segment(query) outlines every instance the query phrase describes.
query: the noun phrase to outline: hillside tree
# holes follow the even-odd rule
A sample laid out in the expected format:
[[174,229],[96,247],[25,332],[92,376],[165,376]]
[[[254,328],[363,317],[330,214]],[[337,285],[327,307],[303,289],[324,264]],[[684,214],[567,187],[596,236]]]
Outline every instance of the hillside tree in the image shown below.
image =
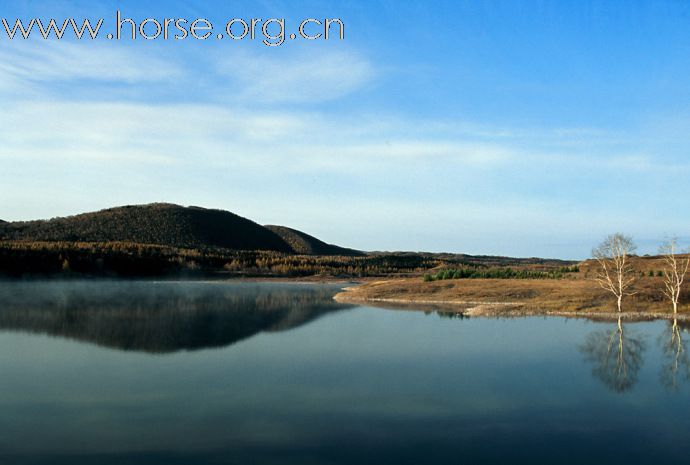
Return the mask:
[[599,269],[595,278],[596,282],[604,289],[612,293],[617,298],[617,307],[619,314],[622,310],[622,297],[634,295],[636,293],[630,290],[635,281],[637,276],[633,269],[630,259],[636,250],[636,246],[631,237],[618,233],[609,236],[598,246],[592,250],[592,255],[598,261]]
[[663,280],[664,285],[663,292],[665,296],[672,302],[674,316],[676,316],[681,292],[685,278],[690,268],[690,258],[687,253],[681,257],[678,252],[677,238],[672,238],[663,243],[659,249],[659,254],[662,255],[664,261]]

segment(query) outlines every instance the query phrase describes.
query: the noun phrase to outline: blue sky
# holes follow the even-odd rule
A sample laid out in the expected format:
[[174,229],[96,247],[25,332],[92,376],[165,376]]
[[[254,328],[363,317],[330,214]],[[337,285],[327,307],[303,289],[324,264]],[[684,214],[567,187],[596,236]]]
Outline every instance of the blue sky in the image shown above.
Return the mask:
[[272,49],[254,41],[138,41],[14,39],[0,36],[0,218],[7,220],[47,218],[120,205],[162,201],[227,209],[263,224],[283,224],[302,229],[327,241],[367,250],[414,250],[582,258],[608,233],[622,231],[636,237],[642,253],[653,252],[665,235],[689,236],[690,158],[690,2],[458,1],[264,1],[179,2],[77,1],[2,3],[0,19],[105,18],[103,32],[112,32],[116,9],[139,21],[148,18],[208,18],[221,30],[230,18],[286,18],[288,34],[304,18],[342,18],[346,28],[345,41],[289,41]]

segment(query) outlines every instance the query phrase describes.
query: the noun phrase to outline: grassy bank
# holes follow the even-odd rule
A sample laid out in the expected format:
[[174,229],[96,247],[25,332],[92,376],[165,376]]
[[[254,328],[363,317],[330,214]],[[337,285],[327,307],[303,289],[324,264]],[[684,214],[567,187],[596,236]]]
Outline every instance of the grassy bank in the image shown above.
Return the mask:
[[[445,278],[431,280],[422,277],[399,279],[378,280],[345,290],[336,296],[336,300],[343,302],[376,304],[387,306],[445,307],[450,311],[460,311],[468,315],[505,316],[538,315],[550,315],[611,318],[617,317],[615,302],[610,293],[602,290],[594,280],[594,263],[587,261],[556,279],[534,277],[533,273],[516,274],[526,279],[510,277],[502,279],[463,276],[446,278],[447,274],[436,272]],[[638,279],[635,284],[636,295],[626,298],[624,302],[624,317],[631,319],[667,318],[671,316],[672,309],[661,293],[663,284],[658,272],[663,266],[661,260],[655,257],[640,257],[635,260]],[[690,319],[690,305],[684,303],[679,310],[679,319]],[[690,302],[690,294],[686,289],[681,296],[681,302]],[[511,272],[504,276],[512,276]]]

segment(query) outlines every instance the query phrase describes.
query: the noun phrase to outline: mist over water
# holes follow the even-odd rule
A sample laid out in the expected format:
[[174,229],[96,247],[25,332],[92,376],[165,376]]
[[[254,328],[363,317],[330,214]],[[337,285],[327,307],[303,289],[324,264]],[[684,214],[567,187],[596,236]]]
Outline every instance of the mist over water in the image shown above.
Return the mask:
[[80,340],[118,349],[163,353],[226,346],[264,331],[278,331],[293,328],[328,313],[349,308],[332,300],[335,288],[331,286],[309,287],[274,283],[268,284],[235,283],[231,285],[211,282],[69,281],[47,281],[40,283],[0,283],[0,329],[46,334]]
[[379,309],[339,305],[330,298],[341,286],[263,283],[185,282],[0,282],[0,463],[22,464],[175,464],[560,463],[683,463],[690,452],[690,387],[686,349],[687,330],[671,322],[623,323],[620,333],[616,322],[598,323],[557,318],[499,319],[441,318],[438,313]]

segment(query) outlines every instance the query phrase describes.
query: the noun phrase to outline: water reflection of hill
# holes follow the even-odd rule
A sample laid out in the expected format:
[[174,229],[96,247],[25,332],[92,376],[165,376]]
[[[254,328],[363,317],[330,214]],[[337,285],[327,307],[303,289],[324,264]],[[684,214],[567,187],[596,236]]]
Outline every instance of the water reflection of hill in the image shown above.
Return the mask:
[[263,331],[282,331],[297,327],[328,313],[349,307],[333,301],[334,288],[327,286],[300,286],[275,284],[169,283],[118,282],[50,282],[46,283],[0,283],[0,330],[22,331],[70,338],[117,349],[161,353],[227,346]]

